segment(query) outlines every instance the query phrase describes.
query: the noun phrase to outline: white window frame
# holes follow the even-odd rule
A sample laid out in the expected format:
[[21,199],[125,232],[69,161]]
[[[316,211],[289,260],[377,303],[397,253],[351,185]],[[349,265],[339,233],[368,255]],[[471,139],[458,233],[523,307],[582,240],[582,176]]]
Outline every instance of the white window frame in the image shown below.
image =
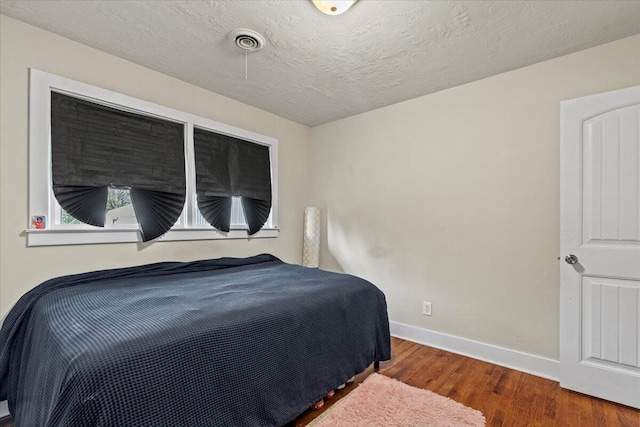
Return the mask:
[[[273,237],[278,237],[278,139],[266,136],[108,90],[30,68],[29,141],[29,210],[28,225],[33,216],[46,215],[47,228],[40,230],[26,228],[27,246],[141,242],[138,227],[125,226],[95,227],[88,225],[74,225],[54,224],[60,208],[52,189],[51,142],[50,132],[51,102],[50,92],[54,91],[85,99],[100,104],[127,111],[181,123],[185,125],[185,142],[186,202],[180,219],[169,231],[154,241],[168,241],[222,239],[239,239]],[[272,211],[264,227],[256,234],[249,236],[246,228],[232,228],[227,234],[210,226],[194,225],[196,205],[194,148],[193,135],[194,126],[203,129],[230,136],[269,147],[271,167],[272,191]]]

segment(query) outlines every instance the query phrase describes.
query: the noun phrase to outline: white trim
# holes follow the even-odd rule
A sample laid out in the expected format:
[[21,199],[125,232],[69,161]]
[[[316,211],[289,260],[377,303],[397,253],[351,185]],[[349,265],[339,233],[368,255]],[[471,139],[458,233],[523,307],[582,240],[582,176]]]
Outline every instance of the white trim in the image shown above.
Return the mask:
[[[91,244],[106,243],[122,243],[141,242],[138,229],[106,229],[96,228],[84,229],[53,229],[37,230],[33,229],[25,230],[28,246],[45,246]],[[272,238],[278,237],[279,229],[271,228],[264,228],[252,236],[247,235],[247,229],[232,229],[227,233],[211,228],[190,229],[172,229],[153,242],[199,240],[239,239]]]
[[[193,123],[187,123],[185,127],[187,135],[185,146],[185,157],[187,164],[195,162],[194,131]],[[185,202],[185,209],[182,216],[186,215],[187,224],[194,224],[195,216],[195,210],[197,207],[194,198],[188,196]],[[188,195],[195,191],[196,185],[196,178],[195,167],[187,171],[186,184],[186,191]]]
[[559,379],[559,361],[468,339],[438,332],[398,322],[390,322],[391,335],[395,337],[459,354],[469,357],[520,371],[555,381]]
[[193,130],[194,126],[266,146],[270,149],[272,189],[272,211],[264,229],[249,238],[278,237],[278,140],[273,138],[160,105],[34,69],[30,69],[29,136],[29,206],[28,225],[32,216],[47,215],[47,230],[27,230],[27,246],[129,242],[140,242],[138,231],[109,228],[104,229],[80,227],[68,227],[55,224],[56,213],[59,208],[53,195],[51,179],[50,128],[50,91],[60,92],[119,109],[185,124],[185,161],[187,193],[183,214],[171,230],[158,240],[162,241],[248,238],[246,230],[232,230],[227,234],[211,228],[204,229],[193,224],[193,215],[195,204],[195,173],[193,143]]
[[0,418],[10,416],[10,414],[8,408],[8,403],[5,399],[4,401],[0,401]]

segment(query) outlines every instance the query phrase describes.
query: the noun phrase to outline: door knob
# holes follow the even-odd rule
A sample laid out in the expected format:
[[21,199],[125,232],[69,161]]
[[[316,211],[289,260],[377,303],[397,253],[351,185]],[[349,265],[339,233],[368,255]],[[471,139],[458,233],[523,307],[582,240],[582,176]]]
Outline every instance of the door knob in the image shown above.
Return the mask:
[[578,260],[577,256],[570,254],[565,257],[565,261],[569,264],[575,264],[579,261]]

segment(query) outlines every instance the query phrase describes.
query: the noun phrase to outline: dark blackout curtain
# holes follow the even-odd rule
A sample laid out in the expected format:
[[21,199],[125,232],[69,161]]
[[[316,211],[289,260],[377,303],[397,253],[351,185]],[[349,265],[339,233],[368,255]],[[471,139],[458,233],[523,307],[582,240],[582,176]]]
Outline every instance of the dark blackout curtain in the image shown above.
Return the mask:
[[241,197],[242,205],[249,230],[249,235],[253,235],[260,230],[267,220],[271,209],[272,198],[271,183],[271,167],[268,147],[213,132],[195,128],[194,135],[196,173],[196,186],[198,206],[204,218],[215,228],[228,233],[230,224],[232,197]]
[[64,210],[78,220],[91,225],[104,227],[109,185],[118,188],[130,188],[131,199],[140,228],[143,242],[155,239],[170,229],[180,216],[185,202],[186,186],[184,155],[184,125],[119,110],[59,93],[51,92],[51,133],[53,190],[56,198]]

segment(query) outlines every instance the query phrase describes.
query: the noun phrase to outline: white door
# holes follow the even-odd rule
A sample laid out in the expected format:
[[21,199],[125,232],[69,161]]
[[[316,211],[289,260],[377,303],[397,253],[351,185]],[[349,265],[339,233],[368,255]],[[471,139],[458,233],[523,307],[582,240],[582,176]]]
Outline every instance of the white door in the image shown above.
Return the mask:
[[560,383],[562,387],[634,407],[640,409],[640,86],[561,102],[561,245],[560,356]]

